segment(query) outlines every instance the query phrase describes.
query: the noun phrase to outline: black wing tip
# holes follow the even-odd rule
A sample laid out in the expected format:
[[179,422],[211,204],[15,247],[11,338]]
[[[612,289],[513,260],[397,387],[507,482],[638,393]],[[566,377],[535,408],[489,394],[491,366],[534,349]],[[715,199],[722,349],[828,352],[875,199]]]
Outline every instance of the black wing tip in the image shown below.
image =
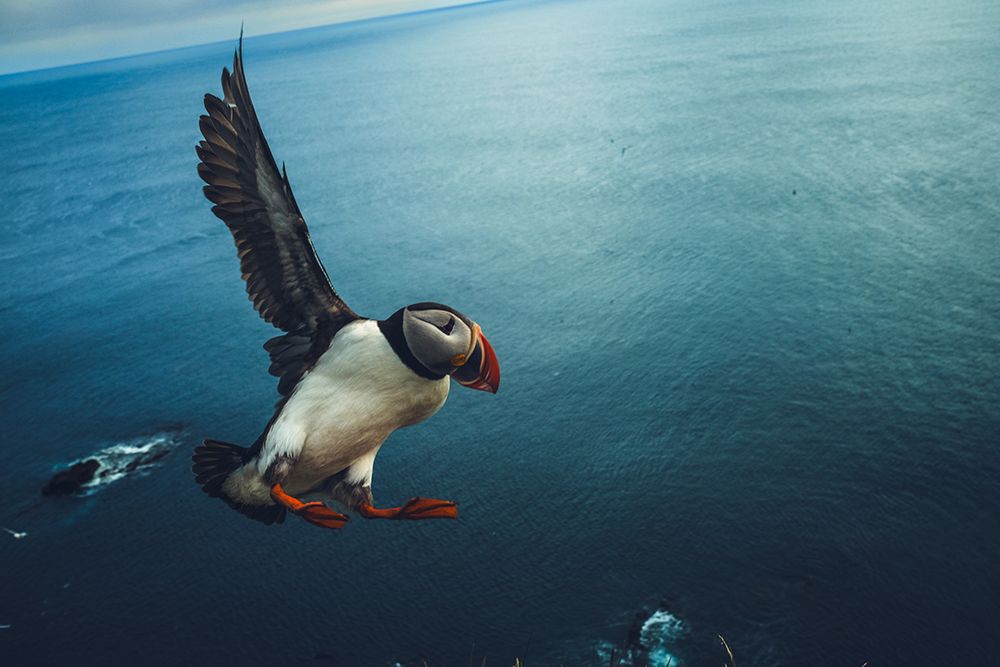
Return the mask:
[[243,66],[243,51],[244,29],[244,22],[241,20],[241,25],[237,48],[234,53],[233,68],[234,73],[241,70]]

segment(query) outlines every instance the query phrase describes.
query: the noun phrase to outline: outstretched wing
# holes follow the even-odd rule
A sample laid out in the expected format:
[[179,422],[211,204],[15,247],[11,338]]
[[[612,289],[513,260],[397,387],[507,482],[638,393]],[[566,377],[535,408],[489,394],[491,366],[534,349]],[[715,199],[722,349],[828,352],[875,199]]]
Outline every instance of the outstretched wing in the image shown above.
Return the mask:
[[282,393],[290,389],[310,364],[308,357],[322,353],[337,330],[358,317],[336,293],[314,249],[307,227],[293,195],[284,167],[279,171],[259,124],[248,89],[244,72],[241,35],[240,45],[235,54],[232,74],[224,67],[222,77],[223,100],[209,93],[205,97],[206,115],[200,116],[200,128],[204,138],[196,148],[199,158],[198,173],[205,182],[204,193],[214,204],[212,211],[225,222],[234,236],[248,295],[263,319],[289,334],[272,339],[266,347],[272,354],[271,373],[282,378]]
[[227,225],[234,236],[248,293],[256,309],[266,321],[287,332],[307,330],[313,332],[325,325],[338,323],[342,325],[358,317],[335,292],[314,250],[307,227],[295,200],[284,169],[279,171],[259,124],[248,90],[243,68],[242,42],[235,54],[232,74],[225,68],[222,74],[223,99],[206,93],[205,106],[208,113],[200,117],[200,126],[204,139],[197,147],[199,159],[198,172],[205,182],[204,193],[215,205],[212,210]]

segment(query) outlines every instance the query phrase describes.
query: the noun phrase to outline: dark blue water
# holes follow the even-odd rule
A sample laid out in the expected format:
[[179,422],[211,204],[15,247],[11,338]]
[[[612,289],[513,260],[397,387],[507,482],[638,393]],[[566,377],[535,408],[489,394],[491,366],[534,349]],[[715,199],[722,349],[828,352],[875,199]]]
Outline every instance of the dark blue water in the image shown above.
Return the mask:
[[[717,633],[727,637],[740,665],[991,665],[1000,575],[1000,5],[990,2],[506,2],[251,39],[244,45],[251,89],[275,155],[284,161],[320,252],[339,291],[358,312],[378,317],[425,298],[451,303],[482,322],[502,361],[504,387],[496,397],[458,390],[433,420],[392,436],[376,464],[375,495],[389,503],[417,494],[459,499],[460,522],[352,523],[338,535],[296,521],[266,529],[200,494],[189,473],[189,451],[203,436],[250,443],[270,416],[275,395],[261,343],[272,334],[246,301],[230,236],[202,198],[193,149],[203,92],[215,91],[233,43],[0,78],[0,285],[1,525],[30,533],[22,540],[1,532],[0,649],[5,664],[421,664],[474,664],[583,665],[624,638],[635,613],[662,605],[683,626],[662,639],[683,665],[721,665]],[[130,475],[83,497],[43,500],[38,491],[55,468],[109,447],[138,442],[182,421],[178,449],[143,475]]]

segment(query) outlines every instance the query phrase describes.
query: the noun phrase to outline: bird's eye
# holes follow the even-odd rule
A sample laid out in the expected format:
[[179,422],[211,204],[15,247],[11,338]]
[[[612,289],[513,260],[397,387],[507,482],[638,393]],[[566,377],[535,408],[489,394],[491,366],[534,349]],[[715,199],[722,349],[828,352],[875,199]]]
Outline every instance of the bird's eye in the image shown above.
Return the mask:
[[450,316],[448,323],[442,327],[440,327],[443,332],[447,335],[451,334],[454,328],[455,324],[455,320],[454,316]]

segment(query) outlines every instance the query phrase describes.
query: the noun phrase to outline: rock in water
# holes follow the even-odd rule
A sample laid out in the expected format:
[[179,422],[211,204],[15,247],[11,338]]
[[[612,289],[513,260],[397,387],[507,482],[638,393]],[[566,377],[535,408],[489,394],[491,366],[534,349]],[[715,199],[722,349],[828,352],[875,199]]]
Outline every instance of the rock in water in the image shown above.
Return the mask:
[[179,442],[179,432],[164,431],[124,441],[120,441],[103,448],[80,460],[68,463],[69,467],[55,474],[42,490],[43,495],[89,494],[110,483],[133,474],[142,475],[152,468],[173,450]]
[[96,459],[91,458],[74,464],[69,469],[56,473],[42,489],[42,495],[64,495],[79,492],[84,485],[92,480],[100,464]]

